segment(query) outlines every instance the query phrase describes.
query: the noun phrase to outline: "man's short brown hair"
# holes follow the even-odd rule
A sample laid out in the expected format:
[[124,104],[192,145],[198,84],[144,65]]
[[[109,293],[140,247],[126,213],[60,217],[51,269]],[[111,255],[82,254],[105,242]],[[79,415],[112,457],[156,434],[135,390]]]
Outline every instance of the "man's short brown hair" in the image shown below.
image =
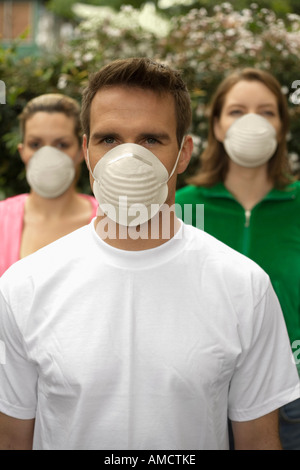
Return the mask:
[[177,126],[176,133],[179,147],[183,137],[187,132],[192,120],[191,106],[189,93],[186,85],[181,77],[180,73],[163,64],[154,61],[148,58],[129,58],[131,59],[118,60],[111,62],[90,77],[89,83],[83,92],[81,114],[81,119],[83,131],[87,136],[87,140],[89,140],[90,134],[90,110],[92,101],[98,91],[104,88],[115,86],[137,87],[143,89],[151,90],[156,93],[161,94],[170,94],[174,97]]

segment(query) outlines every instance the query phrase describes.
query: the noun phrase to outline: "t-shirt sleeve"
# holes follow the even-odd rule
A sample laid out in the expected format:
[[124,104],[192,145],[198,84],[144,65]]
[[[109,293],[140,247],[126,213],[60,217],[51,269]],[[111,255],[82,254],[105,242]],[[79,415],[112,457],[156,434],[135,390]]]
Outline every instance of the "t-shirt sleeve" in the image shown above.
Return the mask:
[[252,331],[237,362],[236,369],[231,381],[229,393],[229,418],[238,421],[245,421],[258,418],[300,397],[300,383],[283,316],[278,300],[270,283],[266,292],[255,308]]
[[9,416],[20,419],[31,419],[35,417],[36,407],[37,370],[33,362],[28,359],[21,334],[9,306],[6,302],[3,295],[0,290],[0,390],[0,411]]

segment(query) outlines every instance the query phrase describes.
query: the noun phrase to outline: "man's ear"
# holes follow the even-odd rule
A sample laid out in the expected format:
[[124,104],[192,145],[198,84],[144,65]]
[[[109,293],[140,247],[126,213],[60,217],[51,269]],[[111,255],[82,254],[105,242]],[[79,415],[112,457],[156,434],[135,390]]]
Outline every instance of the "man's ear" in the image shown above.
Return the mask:
[[180,174],[184,172],[188,166],[189,163],[192,155],[193,147],[193,140],[191,135],[187,135],[186,137],[185,135],[185,140],[181,150],[181,152],[177,166],[177,174]]
[[82,149],[84,157],[88,170],[90,171],[90,164],[88,156],[88,142],[87,135],[85,134],[83,135],[82,144]]
[[84,134],[82,140],[82,148],[85,160],[87,161],[87,138],[86,134]]
[[82,144],[82,149],[84,156],[85,161],[89,172],[89,178],[92,191],[93,189],[93,180],[94,182],[93,175],[91,169],[90,163],[88,155],[88,142],[87,135],[85,134],[83,135]]

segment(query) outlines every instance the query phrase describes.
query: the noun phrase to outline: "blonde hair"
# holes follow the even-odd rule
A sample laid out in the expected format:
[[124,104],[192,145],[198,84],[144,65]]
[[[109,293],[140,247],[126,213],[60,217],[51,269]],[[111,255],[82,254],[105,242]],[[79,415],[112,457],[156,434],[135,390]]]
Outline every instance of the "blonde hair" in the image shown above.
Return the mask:
[[74,99],[64,95],[56,93],[50,93],[38,96],[29,101],[19,116],[20,128],[22,138],[22,142],[24,140],[26,124],[27,120],[37,112],[56,113],[56,112],[65,114],[65,115],[74,119],[74,132],[80,144],[82,135],[80,117],[80,106]]

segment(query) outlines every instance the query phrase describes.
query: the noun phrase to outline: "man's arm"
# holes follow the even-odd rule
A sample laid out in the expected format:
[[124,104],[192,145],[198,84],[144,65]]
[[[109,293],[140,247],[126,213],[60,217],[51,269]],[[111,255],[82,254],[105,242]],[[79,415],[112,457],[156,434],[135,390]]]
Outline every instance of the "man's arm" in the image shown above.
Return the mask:
[[31,450],[32,448],[34,427],[35,420],[33,419],[23,420],[10,417],[4,414],[0,413],[0,450]]
[[234,439],[235,450],[282,450],[282,448],[279,436],[278,413],[278,409],[255,420],[242,422],[232,421],[232,427]]

